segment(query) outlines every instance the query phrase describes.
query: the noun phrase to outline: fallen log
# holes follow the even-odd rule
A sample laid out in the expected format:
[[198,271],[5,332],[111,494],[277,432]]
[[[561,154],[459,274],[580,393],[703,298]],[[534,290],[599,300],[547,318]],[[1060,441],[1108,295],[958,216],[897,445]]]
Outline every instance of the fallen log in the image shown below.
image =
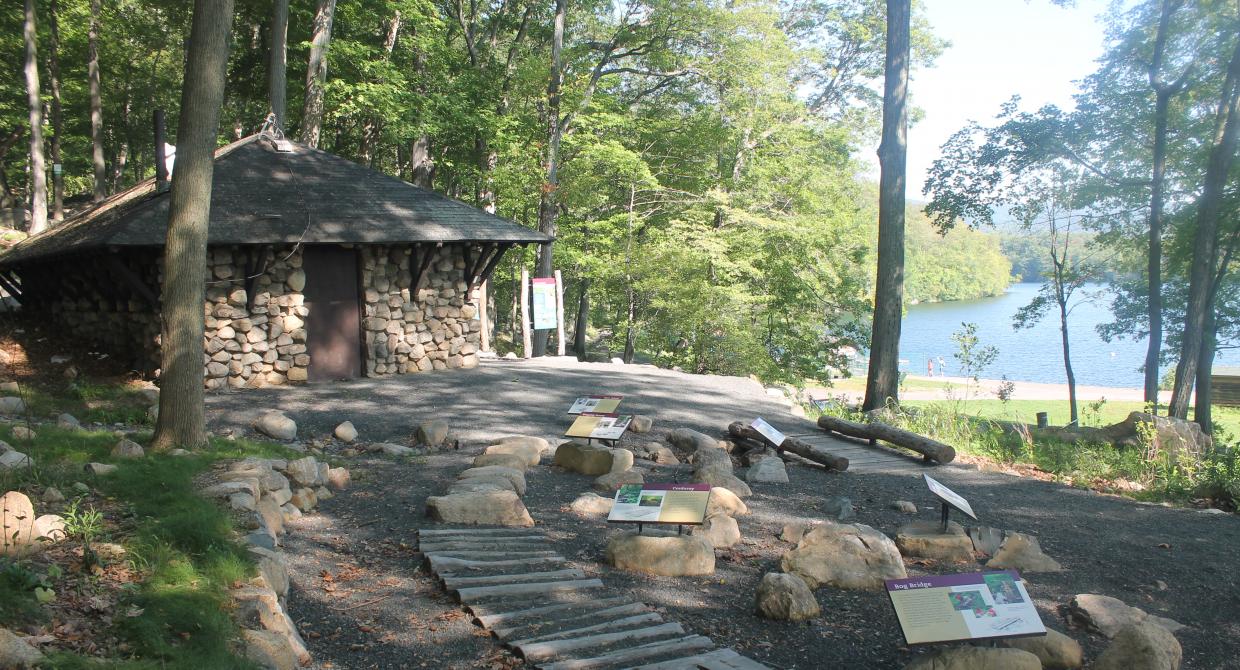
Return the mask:
[[[793,437],[785,437],[784,442],[776,448],[781,451],[785,450],[834,470],[841,471],[847,470],[849,466],[848,459],[831,453],[824,448],[805,442]],[[749,425],[738,421],[730,424],[728,428],[729,436],[754,441],[760,444],[769,444],[769,441]]]
[[859,423],[825,415],[818,418],[817,425],[829,433],[837,433],[847,436],[866,439],[873,443],[879,440],[920,453],[926,458],[942,464],[951,462],[955,457],[955,450],[951,446],[923,436],[881,422]]

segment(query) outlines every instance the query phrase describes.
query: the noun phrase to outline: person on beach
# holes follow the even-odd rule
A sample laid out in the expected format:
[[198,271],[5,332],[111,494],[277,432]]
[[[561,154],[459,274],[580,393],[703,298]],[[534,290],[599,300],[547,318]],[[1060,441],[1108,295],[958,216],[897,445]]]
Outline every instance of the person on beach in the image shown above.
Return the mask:
[[933,377],[934,375],[934,362],[933,358],[927,358],[927,368],[928,376]]
[[946,376],[946,368],[944,358],[939,355],[938,360],[939,372],[940,376]]

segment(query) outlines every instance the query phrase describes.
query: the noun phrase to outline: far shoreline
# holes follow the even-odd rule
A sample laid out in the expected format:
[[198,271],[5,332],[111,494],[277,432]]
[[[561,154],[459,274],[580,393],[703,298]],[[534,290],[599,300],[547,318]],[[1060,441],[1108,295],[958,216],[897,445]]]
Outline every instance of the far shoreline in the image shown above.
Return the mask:
[[[948,400],[949,388],[955,391],[956,398],[963,391],[965,386],[973,384],[971,395],[974,399],[998,399],[998,392],[1002,384],[1011,383],[1013,387],[1010,400],[1068,400],[1068,384],[1064,384],[992,379],[980,379],[975,385],[971,378],[946,376],[907,375],[899,396],[903,400]],[[1111,401],[1142,402],[1144,396],[1143,389],[1135,388],[1076,385],[1077,401],[1095,401],[1103,399]],[[806,390],[810,397],[816,400],[844,396],[851,401],[860,401],[864,395],[864,376],[858,376],[845,379],[834,380],[838,386],[828,387],[809,385]],[[1171,391],[1160,391],[1159,402],[1164,405],[1170,401]],[[939,388],[926,387],[937,383],[942,384]],[[915,386],[908,386],[909,382],[914,382]]]

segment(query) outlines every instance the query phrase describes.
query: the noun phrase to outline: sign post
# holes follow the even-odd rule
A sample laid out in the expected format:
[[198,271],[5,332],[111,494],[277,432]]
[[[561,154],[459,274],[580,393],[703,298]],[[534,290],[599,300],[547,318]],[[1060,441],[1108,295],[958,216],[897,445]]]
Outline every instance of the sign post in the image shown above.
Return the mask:
[[616,492],[613,507],[607,519],[608,523],[637,523],[639,535],[644,524],[676,524],[680,533],[685,525],[700,525],[704,523],[711,488],[709,484],[670,484],[649,483],[621,485]]
[[614,413],[582,412],[565,433],[566,437],[586,438],[588,444],[592,440],[616,443],[620,439],[629,426],[633,417],[629,415],[619,415]]
[[988,640],[1045,635],[1046,630],[1019,574],[1012,570],[997,572],[933,575],[885,581],[886,589],[907,644],[914,645],[977,640]]
[[759,417],[751,423],[751,427],[759,433],[765,439],[777,448],[781,447],[785,440],[786,436],[763,419]]
[[592,395],[577,398],[567,413],[571,415],[579,415],[583,413],[612,413],[616,411],[623,398],[621,395]]
[[942,506],[941,520],[943,533],[947,533],[950,509],[954,508],[973,519],[978,520],[968,501],[930,476],[922,473],[928,487],[933,494],[940,499]]

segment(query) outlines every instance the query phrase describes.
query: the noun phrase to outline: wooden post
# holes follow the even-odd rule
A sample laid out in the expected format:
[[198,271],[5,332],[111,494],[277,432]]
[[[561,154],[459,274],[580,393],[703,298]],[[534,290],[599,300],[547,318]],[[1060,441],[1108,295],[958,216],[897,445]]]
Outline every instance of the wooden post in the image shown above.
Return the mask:
[[554,275],[556,283],[556,301],[557,323],[557,333],[558,341],[557,356],[565,356],[564,312],[563,295],[563,284],[561,270],[555,270]]
[[488,281],[483,281],[480,285],[478,291],[478,314],[480,321],[480,351],[491,351],[490,345],[491,331],[489,322],[488,303]]
[[529,301],[530,281],[527,269],[522,269],[521,276],[520,299],[520,314],[523,343],[523,357],[527,359],[532,358],[532,342],[530,326]]

